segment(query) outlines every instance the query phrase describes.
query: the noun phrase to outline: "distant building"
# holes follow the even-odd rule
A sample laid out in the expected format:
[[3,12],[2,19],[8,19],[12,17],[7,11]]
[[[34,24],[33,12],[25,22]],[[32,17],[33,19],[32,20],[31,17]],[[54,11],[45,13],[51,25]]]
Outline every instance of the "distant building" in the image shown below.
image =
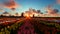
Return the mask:
[[21,17],[24,17],[24,13],[21,13]]

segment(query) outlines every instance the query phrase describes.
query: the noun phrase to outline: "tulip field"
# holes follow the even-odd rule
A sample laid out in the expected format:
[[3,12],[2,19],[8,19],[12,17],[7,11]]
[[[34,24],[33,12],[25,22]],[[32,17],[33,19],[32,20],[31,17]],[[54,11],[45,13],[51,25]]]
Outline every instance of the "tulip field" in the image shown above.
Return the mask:
[[[56,21],[50,21],[45,19],[41,19],[41,18],[18,18],[18,19],[16,19],[14,18],[14,19],[9,19],[7,18],[7,20],[11,20],[12,22],[8,21],[5,20],[5,21],[3,20],[5,23],[2,23],[0,24],[0,34],[60,34],[60,22],[56,22]],[[56,18],[55,20],[57,20]],[[1,20],[0,20],[1,23]],[[5,21],[6,21],[6,22]]]

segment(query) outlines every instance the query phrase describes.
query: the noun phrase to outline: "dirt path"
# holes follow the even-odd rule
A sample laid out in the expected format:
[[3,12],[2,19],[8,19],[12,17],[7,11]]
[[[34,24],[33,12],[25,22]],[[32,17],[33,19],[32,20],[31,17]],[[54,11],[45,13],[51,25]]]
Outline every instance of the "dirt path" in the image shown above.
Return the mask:
[[30,20],[26,20],[28,19],[24,20],[24,24],[19,28],[18,33],[19,34],[37,34],[34,29],[34,27],[30,22]]

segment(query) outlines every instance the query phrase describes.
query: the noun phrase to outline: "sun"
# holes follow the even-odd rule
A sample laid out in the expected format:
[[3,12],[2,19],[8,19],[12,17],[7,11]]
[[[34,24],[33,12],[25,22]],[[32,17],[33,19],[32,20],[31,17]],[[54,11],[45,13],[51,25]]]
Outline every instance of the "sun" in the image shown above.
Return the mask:
[[30,17],[31,16],[27,14],[23,15],[26,17]]

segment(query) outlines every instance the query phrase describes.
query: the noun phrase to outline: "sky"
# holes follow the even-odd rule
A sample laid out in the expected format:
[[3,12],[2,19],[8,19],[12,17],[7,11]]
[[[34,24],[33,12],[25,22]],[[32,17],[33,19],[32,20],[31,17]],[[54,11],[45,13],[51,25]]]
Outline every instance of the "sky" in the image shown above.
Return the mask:
[[[46,8],[49,4],[50,6],[50,4],[54,6],[51,7],[59,10],[60,10],[60,5],[56,4],[53,3],[56,3],[56,0],[13,0],[18,4],[18,8],[17,6],[16,10],[13,11],[7,8],[2,7],[3,10],[8,12],[13,13],[14,11],[20,13],[27,11],[30,7],[31,8],[38,10],[41,10],[41,12],[45,13],[45,9],[43,8]],[[0,3],[4,1],[5,0],[0,0]],[[1,6],[0,8],[1,10]],[[55,5],[53,5],[53,4],[54,4]],[[0,11],[0,13],[1,13],[1,12]]]

